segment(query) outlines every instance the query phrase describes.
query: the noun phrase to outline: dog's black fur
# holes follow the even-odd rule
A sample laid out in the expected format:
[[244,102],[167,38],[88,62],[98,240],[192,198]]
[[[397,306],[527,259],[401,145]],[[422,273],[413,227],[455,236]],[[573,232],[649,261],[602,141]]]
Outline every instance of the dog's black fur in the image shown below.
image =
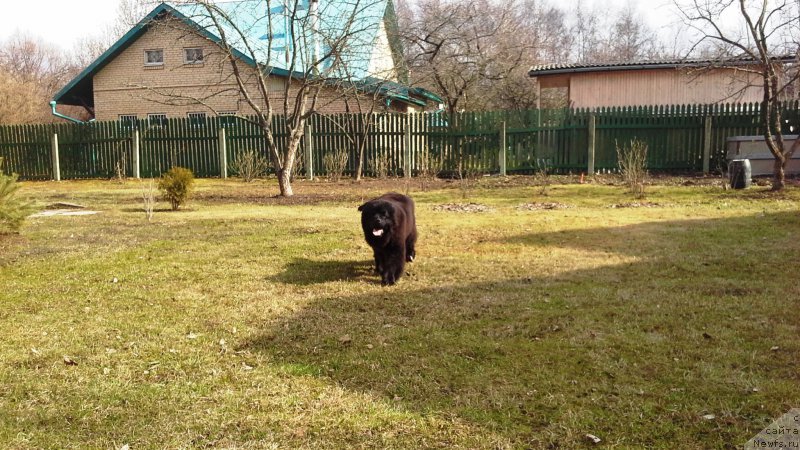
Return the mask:
[[361,223],[366,241],[372,247],[374,255],[376,272],[381,275],[382,285],[392,285],[402,276],[405,264],[414,260],[417,235],[413,199],[398,193],[390,192],[369,201],[358,207],[361,212]]

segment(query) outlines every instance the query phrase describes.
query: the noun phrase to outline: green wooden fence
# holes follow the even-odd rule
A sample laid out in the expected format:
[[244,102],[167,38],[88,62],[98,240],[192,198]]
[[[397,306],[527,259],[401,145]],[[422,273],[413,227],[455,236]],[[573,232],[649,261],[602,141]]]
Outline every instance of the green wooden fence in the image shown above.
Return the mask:
[[[347,173],[354,173],[359,156],[359,148],[363,147],[365,175],[373,175],[377,161],[387,161],[390,175],[416,175],[432,166],[441,174],[501,172],[500,158],[503,153],[507,173],[533,173],[540,170],[579,173],[617,170],[616,147],[636,138],[649,144],[648,166],[651,171],[719,171],[725,168],[726,139],[732,136],[761,134],[758,104],[743,104],[695,105],[607,108],[592,110],[568,109],[461,113],[453,115],[438,113],[351,115],[314,115],[308,120],[305,138],[298,153],[301,174],[309,175],[309,158],[316,175],[325,175],[324,156],[333,151],[346,151],[348,155]],[[19,174],[21,179],[38,180],[56,179],[56,168],[60,179],[107,178],[118,176],[157,177],[174,165],[190,168],[198,177],[216,177],[229,175],[231,164],[243,151],[256,150],[266,155],[266,141],[261,129],[251,121],[239,117],[221,116],[204,119],[166,119],[162,121],[98,122],[83,124],[12,125],[0,126],[0,156],[4,161],[3,172]],[[786,133],[796,133],[800,123],[800,109],[796,101],[782,105]],[[283,117],[277,115],[272,123],[274,139],[279,146],[286,145],[288,137]]]

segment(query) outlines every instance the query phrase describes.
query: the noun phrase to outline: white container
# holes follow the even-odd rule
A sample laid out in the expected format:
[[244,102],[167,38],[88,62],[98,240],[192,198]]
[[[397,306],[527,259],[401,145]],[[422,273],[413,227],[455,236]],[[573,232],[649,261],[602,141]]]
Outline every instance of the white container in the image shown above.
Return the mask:
[[[729,163],[733,160],[744,159],[750,160],[751,170],[752,176],[772,175],[774,172],[775,157],[768,149],[764,136],[734,136],[727,139],[727,159]],[[800,149],[797,149],[785,169],[785,175],[800,174]],[[784,135],[784,148],[788,150],[794,143],[798,139],[798,135]]]

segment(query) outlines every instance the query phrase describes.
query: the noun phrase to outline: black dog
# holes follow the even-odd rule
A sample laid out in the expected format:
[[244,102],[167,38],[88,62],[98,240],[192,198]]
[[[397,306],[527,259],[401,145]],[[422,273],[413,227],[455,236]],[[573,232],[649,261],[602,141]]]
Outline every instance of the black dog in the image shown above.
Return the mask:
[[404,195],[392,192],[373,199],[359,206],[358,210],[362,212],[361,223],[367,243],[373,248],[376,272],[381,275],[382,285],[393,285],[403,274],[405,262],[413,262],[415,255],[415,245],[417,238],[417,232],[415,222],[414,203],[412,199]]

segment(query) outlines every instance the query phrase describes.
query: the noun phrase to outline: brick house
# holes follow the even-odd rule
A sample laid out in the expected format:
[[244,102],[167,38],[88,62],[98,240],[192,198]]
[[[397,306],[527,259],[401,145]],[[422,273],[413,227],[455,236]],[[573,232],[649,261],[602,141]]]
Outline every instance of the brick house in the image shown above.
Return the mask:
[[[728,61],[694,60],[652,61],[603,64],[552,64],[533,66],[528,73],[529,77],[536,79],[541,99],[541,90],[552,89],[560,90],[566,100],[566,106],[577,108],[591,108],[625,106],[694,104],[707,104],[727,102],[760,102],[763,96],[760,76],[750,70],[755,64],[751,59],[733,59]],[[785,57],[780,62],[791,62],[795,58]]]
[[[243,81],[262,108],[266,101],[257,88],[256,69],[266,75],[268,97],[276,113],[282,113],[287,83],[291,108],[297,86],[314,71],[327,81],[319,93],[316,110],[323,113],[332,113],[363,110],[374,102],[378,111],[411,111],[422,109],[430,102],[442,101],[435,94],[420,88],[411,88],[401,84],[405,77],[400,47],[393,38],[396,21],[391,0],[374,0],[354,13],[345,11],[347,2],[340,0],[305,0],[292,14],[281,8],[266,9],[269,5],[262,0],[245,0],[219,4],[236,28],[224,27],[215,28],[210,16],[197,4],[173,6],[163,2],[158,6],[54,96],[55,104],[83,106],[95,120],[161,119],[183,117],[203,117],[211,115],[251,114],[253,110],[240,93],[228,55],[220,45],[223,41],[218,34],[225,32],[239,65]],[[342,29],[341,22],[350,19],[346,41],[324,31]],[[289,29],[306,29],[313,18],[314,34],[306,32],[294,39],[287,38]],[[287,24],[299,17],[306,19],[290,28]],[[312,68],[309,60],[320,63]]]

